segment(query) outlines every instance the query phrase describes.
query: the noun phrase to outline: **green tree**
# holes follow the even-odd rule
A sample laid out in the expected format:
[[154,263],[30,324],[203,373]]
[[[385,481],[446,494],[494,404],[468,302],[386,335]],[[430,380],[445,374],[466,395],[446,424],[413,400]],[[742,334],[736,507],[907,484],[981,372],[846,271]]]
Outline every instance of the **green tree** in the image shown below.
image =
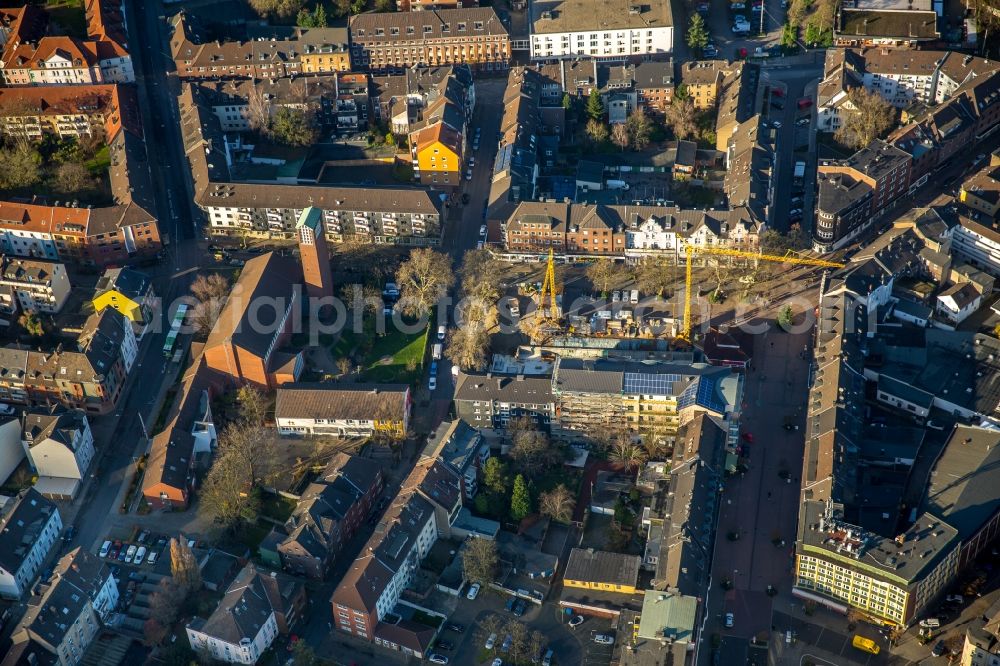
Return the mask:
[[784,47],[794,47],[797,42],[797,27],[790,22],[786,22],[782,29],[780,44]]
[[289,145],[298,146],[304,146],[314,143],[318,136],[318,131],[308,114],[302,110],[285,107],[280,107],[274,115],[271,128],[272,134],[279,140]]
[[508,478],[508,474],[506,464],[497,457],[491,457],[487,461],[483,468],[483,481],[485,486],[492,491],[499,494],[503,494],[507,492]]
[[513,521],[519,522],[529,515],[532,510],[531,496],[526,481],[522,475],[518,474],[515,478],[511,498],[510,516]]
[[396,141],[395,137],[391,132],[386,133],[384,141],[386,145],[392,147],[396,146]]
[[604,114],[604,106],[599,92],[596,87],[592,88],[587,102],[586,109],[587,116],[592,120],[599,121],[603,120]]
[[790,305],[785,305],[780,310],[777,318],[777,322],[780,327],[787,330],[793,325],[794,313]]
[[686,36],[686,43],[692,49],[700,53],[706,47],[709,42],[709,34],[706,28],[705,22],[700,13],[694,13],[690,18],[688,30]]
[[34,312],[29,310],[22,313],[17,322],[25,329],[28,334],[34,337],[40,337],[45,334],[44,326],[38,315]]
[[313,14],[303,7],[299,11],[296,18],[296,25],[300,27],[310,28],[315,27],[314,23]]
[[321,28],[328,26],[328,20],[325,8],[322,2],[316,6],[313,16],[313,21],[314,27]]
[[564,93],[562,100],[562,106],[564,110],[569,111],[573,108],[573,102],[572,98],[568,93]]

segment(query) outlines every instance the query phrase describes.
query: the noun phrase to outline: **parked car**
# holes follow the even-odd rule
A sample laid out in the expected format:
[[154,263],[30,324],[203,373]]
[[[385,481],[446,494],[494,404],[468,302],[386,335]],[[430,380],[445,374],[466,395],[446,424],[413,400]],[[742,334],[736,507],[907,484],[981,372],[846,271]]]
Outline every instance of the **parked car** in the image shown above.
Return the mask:
[[714,58],[718,56],[718,49],[714,44],[710,43],[704,47],[703,52],[703,56],[707,58]]
[[568,624],[571,628],[575,628],[584,622],[584,617],[579,615],[572,617]]
[[610,635],[606,634],[597,634],[594,638],[594,642],[604,645],[613,645],[614,641],[614,637]]
[[147,564],[152,565],[156,563],[159,553],[158,551],[154,550],[149,553],[147,560]]
[[503,666],[503,661],[501,658],[497,657],[498,658],[495,658],[491,664],[491,666]]
[[429,656],[429,660],[431,663],[442,664],[448,664],[449,662],[448,657],[435,653],[434,653]]
[[138,549],[136,545],[130,545],[126,552],[125,563],[132,563],[134,557],[137,550]]
[[798,100],[797,105],[800,110],[806,109],[811,107],[813,103],[812,99],[807,97],[803,97]]
[[726,628],[732,628],[734,625],[734,614],[731,612],[727,612],[724,617],[724,624]]
[[472,180],[472,171],[471,169],[467,169],[465,173],[465,178],[468,182]]
[[505,610],[508,612],[512,612],[514,608],[516,601],[515,597],[509,597],[505,605]]
[[508,652],[512,644],[512,639],[513,641],[512,635],[508,633],[505,638],[501,646],[500,650],[504,653]]
[[552,660],[554,654],[552,649],[548,649],[545,653],[542,662],[542,666],[551,666]]
[[775,120],[771,123],[774,128],[779,129],[782,127],[782,123],[778,120]]
[[801,126],[807,126],[811,123],[811,118],[808,116],[801,118],[796,121],[796,125]]
[[447,629],[454,632],[459,633],[464,633],[465,629],[464,625],[457,623],[451,623],[447,625]]
[[920,626],[924,628],[935,629],[940,627],[940,620],[937,618],[927,618],[920,621]]
[[526,610],[526,603],[522,600],[518,600],[514,606],[513,612],[516,617],[522,617]]
[[480,236],[484,238],[487,234],[487,225],[481,225],[480,230]]
[[932,656],[937,657],[943,656],[947,650],[945,643],[940,639],[934,646],[931,652]]
[[442,650],[450,651],[453,650],[453,644],[447,641],[439,641],[436,647]]
[[490,634],[484,645],[485,649],[489,650],[494,648],[497,639],[497,635],[495,632]]
[[480,583],[473,583],[469,589],[467,595],[467,599],[472,600],[476,599],[481,588]]
[[947,602],[960,604],[964,603],[964,596],[956,594],[954,595],[949,595],[945,598]]
[[144,546],[140,546],[137,550],[133,559],[133,562],[138,565],[143,563],[148,549]]
[[428,390],[431,391],[435,391],[436,389],[436,376],[431,376],[428,381]]
[[103,544],[100,550],[99,556],[102,558],[107,558],[109,554],[110,550],[112,546],[112,542],[110,540],[106,540]]

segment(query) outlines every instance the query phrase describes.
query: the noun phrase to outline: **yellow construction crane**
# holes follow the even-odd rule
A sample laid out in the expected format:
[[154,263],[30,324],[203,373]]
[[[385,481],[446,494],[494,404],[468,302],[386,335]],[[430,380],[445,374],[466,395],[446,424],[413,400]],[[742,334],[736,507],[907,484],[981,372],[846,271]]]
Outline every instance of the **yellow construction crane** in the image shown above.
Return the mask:
[[557,293],[555,273],[555,264],[554,255],[552,249],[550,248],[545,275],[541,290],[539,294],[538,307],[538,311],[542,316],[555,319],[560,316],[557,298]]
[[695,254],[703,254],[744,258],[753,260],[832,268],[841,268],[845,264],[829,261],[795,256],[790,253],[783,255],[774,255],[723,248],[705,247],[697,247],[686,243],[684,249],[686,262],[683,322],[683,327],[678,339],[690,344],[692,327],[691,312],[692,262]]

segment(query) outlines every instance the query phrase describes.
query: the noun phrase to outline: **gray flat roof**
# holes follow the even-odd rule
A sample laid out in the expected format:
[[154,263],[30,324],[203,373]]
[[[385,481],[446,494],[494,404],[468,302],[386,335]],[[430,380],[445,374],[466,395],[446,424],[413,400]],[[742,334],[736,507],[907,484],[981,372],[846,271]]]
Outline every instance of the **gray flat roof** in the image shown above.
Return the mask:
[[587,31],[602,31],[626,29],[648,29],[669,27],[673,25],[671,8],[669,0],[544,0],[531,4],[533,33],[538,34]]

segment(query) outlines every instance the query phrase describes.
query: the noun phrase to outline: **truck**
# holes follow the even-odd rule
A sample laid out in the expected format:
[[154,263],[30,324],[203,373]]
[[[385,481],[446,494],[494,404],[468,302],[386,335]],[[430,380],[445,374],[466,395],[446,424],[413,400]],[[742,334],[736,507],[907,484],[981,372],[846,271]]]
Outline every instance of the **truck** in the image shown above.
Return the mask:
[[803,181],[805,173],[805,166],[806,166],[804,161],[797,161],[794,166],[793,180],[796,185],[801,185]]
[[616,190],[618,189],[626,191],[630,189],[629,184],[623,180],[617,179],[609,179],[607,182],[607,188],[611,190]]

